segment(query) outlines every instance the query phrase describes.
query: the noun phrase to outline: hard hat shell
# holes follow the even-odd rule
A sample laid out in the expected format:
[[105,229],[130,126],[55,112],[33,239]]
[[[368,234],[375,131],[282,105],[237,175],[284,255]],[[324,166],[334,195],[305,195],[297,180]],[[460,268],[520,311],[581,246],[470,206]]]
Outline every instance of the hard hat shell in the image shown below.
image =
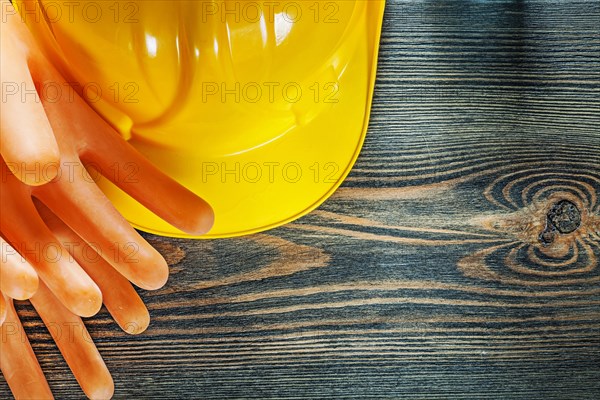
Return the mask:
[[[51,60],[68,79],[78,84],[86,100],[142,153],[169,175],[208,201],[215,210],[215,225],[207,237],[229,237],[261,231],[289,222],[313,210],[335,191],[349,172],[358,155],[366,133],[376,73],[378,46],[385,0],[299,1],[203,1],[95,1],[17,0],[18,9]],[[158,218],[105,179],[98,182],[114,204],[133,225],[142,230],[166,236],[190,237]],[[135,179],[135,165],[121,172],[123,179]]]

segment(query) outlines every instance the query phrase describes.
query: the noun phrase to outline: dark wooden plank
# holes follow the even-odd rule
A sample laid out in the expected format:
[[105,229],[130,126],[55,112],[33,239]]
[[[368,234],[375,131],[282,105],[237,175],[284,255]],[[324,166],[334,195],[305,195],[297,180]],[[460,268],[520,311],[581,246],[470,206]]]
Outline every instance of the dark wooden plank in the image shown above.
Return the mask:
[[[317,211],[286,227],[244,238],[209,241],[174,240],[148,236],[169,259],[173,274],[168,286],[155,293],[142,293],[154,319],[148,331],[137,338],[121,333],[104,311],[87,324],[116,381],[116,398],[367,398],[451,398],[594,399],[600,397],[600,12],[600,2],[468,1],[391,2],[387,4],[379,73],[370,131],[359,161],[344,186]],[[26,303],[18,309],[57,398],[83,397],[45,329]],[[564,199],[579,211],[580,222],[572,233],[567,223],[547,216]],[[566,231],[549,233],[540,238],[547,227]],[[574,210],[567,217],[577,220]]]

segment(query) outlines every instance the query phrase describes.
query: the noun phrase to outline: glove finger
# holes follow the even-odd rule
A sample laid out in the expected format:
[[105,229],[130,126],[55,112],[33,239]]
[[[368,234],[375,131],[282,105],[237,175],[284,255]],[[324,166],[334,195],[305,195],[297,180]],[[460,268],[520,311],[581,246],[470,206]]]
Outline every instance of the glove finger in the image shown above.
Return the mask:
[[0,194],[0,231],[7,242],[27,260],[39,276],[64,304],[68,308],[75,313],[82,316],[92,316],[100,309],[102,302],[102,296],[100,290],[75,261],[64,247],[58,243],[40,217],[28,192],[29,188],[18,181],[14,176],[7,174],[2,178]]
[[99,288],[70,255],[66,249],[56,241],[37,213],[31,213],[29,217],[18,229],[12,230],[1,229],[7,239],[29,262],[34,268],[38,275],[67,308],[78,315],[88,317],[97,313],[102,305],[102,295]]
[[[110,399],[114,392],[114,385],[111,375],[91,338],[80,317],[67,310],[46,287],[42,282],[39,288],[30,301],[48,328],[60,351],[86,396],[91,399]],[[51,325],[60,327],[60,329],[50,329]]]
[[96,283],[102,292],[104,305],[121,328],[126,332],[132,334],[138,334],[144,331],[148,327],[150,319],[148,311],[142,300],[126,278],[119,273],[109,264],[90,246],[45,206],[38,202],[36,206],[46,224],[60,241],[64,243],[78,243],[70,248],[71,253],[85,271]]
[[38,286],[38,278],[37,274],[31,265],[9,244],[0,236],[0,290],[13,299],[22,300],[30,298],[35,292]]
[[59,150],[51,127],[35,87],[28,65],[28,54],[33,42],[30,34],[11,4],[7,4],[3,1],[3,16],[7,20],[1,24],[0,45],[2,57],[0,57],[0,74],[2,78],[2,117],[0,121],[0,143],[1,153],[11,170],[20,180],[30,185],[39,185],[47,182],[54,178],[59,160]]
[[7,306],[6,319],[4,323],[0,328],[0,332],[2,340],[0,340],[0,368],[16,400],[17,399],[54,399],[44,375],[34,353],[11,300],[5,297],[2,297]]
[[0,293],[0,326],[2,326],[2,325],[6,319],[7,313],[7,306],[6,301],[1,291]]
[[81,162],[74,162],[70,166],[74,179],[68,179],[64,176],[47,185],[34,188],[33,194],[82,238],[98,250],[105,260],[130,281],[142,288],[150,290],[157,289],[163,286],[168,278],[168,267],[162,256],[140,236],[114,208],[89,176],[84,178],[87,173]]
[[[155,214],[175,227],[187,233],[199,235],[207,233],[214,223],[214,212],[208,203],[186,188],[167,176],[151,163],[131,145],[123,140],[113,132],[90,132],[89,145],[86,151],[81,154],[83,161],[92,165],[108,179]],[[114,174],[115,165],[119,166],[121,171],[127,171],[127,174]]]
[[[189,233],[200,234],[206,233],[212,226],[214,218],[212,208],[202,199],[164,174],[128,143],[79,96],[75,93],[73,101],[68,104],[69,111],[65,112],[65,98],[55,102],[43,101],[46,111],[60,141],[64,135],[77,135],[81,142],[78,147],[80,156],[84,162],[92,165],[111,181],[157,215],[177,228]],[[113,173],[115,165],[132,172],[131,176],[121,178],[118,174]]]

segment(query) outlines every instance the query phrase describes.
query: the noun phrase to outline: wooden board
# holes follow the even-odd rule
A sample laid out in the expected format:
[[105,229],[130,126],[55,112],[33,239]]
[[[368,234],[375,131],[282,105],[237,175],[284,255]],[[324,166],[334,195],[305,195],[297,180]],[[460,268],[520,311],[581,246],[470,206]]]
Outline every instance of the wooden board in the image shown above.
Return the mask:
[[[317,211],[286,227],[244,238],[209,241],[174,240],[147,236],[169,260],[173,274],[166,288],[154,293],[142,292],[153,319],[148,332],[134,338],[121,332],[105,311],[88,321],[88,327],[115,378],[117,399],[348,398],[445,398],[600,399],[600,10],[600,2],[468,1],[416,3],[392,0],[387,5],[371,128],[359,161],[343,187]],[[76,399],[84,396],[31,306],[21,302],[18,309],[57,399]],[[0,377],[1,398],[9,397],[5,381]]]

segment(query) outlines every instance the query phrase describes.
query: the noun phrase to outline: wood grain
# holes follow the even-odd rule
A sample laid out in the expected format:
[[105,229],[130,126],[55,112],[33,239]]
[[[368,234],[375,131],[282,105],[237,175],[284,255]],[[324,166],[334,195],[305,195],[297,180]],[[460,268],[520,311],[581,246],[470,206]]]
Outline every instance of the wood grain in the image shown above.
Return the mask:
[[[251,237],[210,241],[187,241],[147,236],[168,258],[173,274],[167,287],[155,293],[142,292],[153,319],[148,332],[134,338],[121,332],[105,311],[87,322],[90,331],[115,378],[117,399],[348,398],[435,398],[600,399],[600,2],[491,1],[409,2],[390,0],[387,5],[375,100],[369,133],[358,163],[341,189],[316,212],[284,227]],[[83,396],[43,325],[27,303],[17,307],[57,399],[75,399]],[[541,241],[552,206],[567,199],[581,212],[578,228],[567,235],[554,230],[546,244]],[[1,398],[9,389],[0,377]]]

